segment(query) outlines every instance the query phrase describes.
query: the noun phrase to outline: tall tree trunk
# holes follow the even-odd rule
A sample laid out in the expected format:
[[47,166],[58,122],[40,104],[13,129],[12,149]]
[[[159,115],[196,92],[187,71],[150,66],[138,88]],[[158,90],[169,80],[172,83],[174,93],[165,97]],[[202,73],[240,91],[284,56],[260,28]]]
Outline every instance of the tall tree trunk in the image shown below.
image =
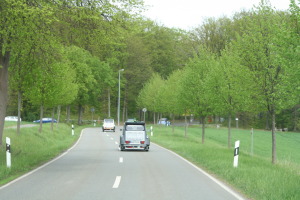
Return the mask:
[[293,110],[293,131],[297,131],[298,117],[298,105],[294,107]]
[[150,123],[150,121],[151,117],[150,119],[151,113],[149,110],[147,113],[147,119]]
[[201,117],[202,123],[202,144],[204,144],[205,140],[205,116],[203,116]]
[[110,101],[111,103],[110,96],[110,88],[108,88],[108,118],[112,117],[111,116],[111,111],[110,108],[111,110],[110,105]]
[[269,121],[269,114],[270,116],[269,112],[266,112],[266,124],[265,128],[266,130],[270,130]]
[[137,118],[140,119],[141,122],[142,116],[142,111],[143,110],[139,109],[138,114],[139,117]]
[[10,52],[5,52],[5,54],[0,53],[0,146],[2,146],[2,140],[4,127],[4,123],[6,114],[7,103],[8,95],[8,71],[10,56]]
[[231,113],[229,113],[228,116],[228,148],[231,148]]
[[40,124],[39,131],[41,134],[42,130],[42,126],[43,122],[42,124],[43,121],[42,121],[44,109],[44,107],[42,104],[40,107]]
[[276,154],[276,138],[275,125],[276,127],[275,120],[275,111],[272,111],[272,113],[270,113],[272,117],[272,163],[275,164],[276,162],[277,157]]
[[61,109],[61,105],[58,105],[57,110],[57,125],[60,121],[60,117]]
[[172,133],[174,133],[175,121],[175,114],[172,114]]
[[153,123],[155,126],[156,122],[155,124],[156,120],[156,113],[154,111],[153,116],[153,121],[154,119]]
[[54,119],[55,107],[53,107],[52,112],[52,116],[51,127],[51,131],[53,131],[53,124],[54,122],[53,121]]
[[66,108],[67,112],[67,116],[65,117],[67,117],[67,121],[65,122],[69,123],[70,121],[70,106],[69,104]]
[[20,121],[21,117],[21,113],[22,99],[22,95],[20,89],[18,92],[18,117],[17,128],[17,132],[18,136],[20,134],[20,130],[21,120]]
[[187,128],[188,126],[186,112],[185,114],[185,137],[187,137]]
[[78,125],[82,125],[82,105],[78,105]]

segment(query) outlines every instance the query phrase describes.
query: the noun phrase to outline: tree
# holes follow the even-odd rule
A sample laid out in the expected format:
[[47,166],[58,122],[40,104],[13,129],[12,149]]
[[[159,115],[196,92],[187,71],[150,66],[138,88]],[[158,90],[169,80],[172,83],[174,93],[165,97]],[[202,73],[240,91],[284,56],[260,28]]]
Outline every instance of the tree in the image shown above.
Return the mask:
[[[25,97],[30,100],[31,103],[35,105],[40,106],[40,127],[39,131],[42,132],[42,121],[44,110],[44,108],[52,108],[59,105],[71,103],[75,98],[78,92],[76,83],[75,82],[75,71],[71,67],[68,61],[65,56],[64,52],[60,51],[59,47],[55,49],[51,48],[45,48],[48,46],[44,46],[43,48],[35,52],[35,66],[28,71],[26,75],[22,76],[25,80],[24,88],[25,92]],[[51,127],[53,128],[53,123]]]
[[272,119],[272,164],[276,163],[276,122],[275,115],[283,109],[295,104],[295,94],[294,89],[291,85],[293,74],[290,72],[296,72],[295,65],[290,65],[288,60],[285,60],[283,56],[285,51],[290,48],[290,43],[284,44],[285,42],[283,35],[285,34],[290,35],[284,25],[285,21],[285,17],[271,8],[271,6],[266,2],[262,1],[258,8],[252,12],[252,15],[247,18],[247,26],[242,37],[238,38],[237,43],[239,54],[243,60],[243,64],[251,70],[255,77],[254,83],[258,84],[259,90],[259,102],[269,113]]
[[0,58],[0,120],[0,145],[2,145],[2,139],[4,124],[4,120],[6,113],[8,90],[8,71],[10,63],[11,54],[15,52],[24,45],[27,47],[39,46],[40,45],[39,41],[46,41],[51,33],[48,28],[54,18],[52,14],[52,9],[48,5],[41,2],[42,6],[35,1],[15,0],[4,0],[0,5],[0,47],[1,51]]
[[235,39],[236,32],[233,21],[226,17],[221,17],[223,18],[214,19],[216,18],[210,18],[206,19],[202,25],[192,30],[190,34],[193,41],[193,47],[195,52],[198,52],[200,46],[204,46],[205,47],[211,52],[212,52],[218,56],[220,56],[222,50],[225,48],[226,44]]
[[126,108],[123,112],[127,110],[130,113],[126,113],[132,116],[135,112],[137,107],[136,102],[139,92],[142,88],[144,83],[150,78],[153,73],[151,66],[151,62],[149,55],[149,49],[144,44],[143,40],[138,34],[134,32],[134,35],[129,36],[126,43],[127,43],[126,47],[127,47],[126,51],[128,55],[127,56],[124,62],[124,69],[125,67],[124,76],[125,80],[122,80],[122,83],[125,83],[123,89],[124,87],[124,100],[125,104],[124,107]]
[[[32,69],[35,65],[34,52],[32,48],[26,48],[26,44],[24,44],[22,49],[20,49],[13,54],[11,60],[10,68],[9,71],[9,75],[10,79],[9,84],[10,92],[12,93],[16,93],[17,99],[18,123],[17,121],[17,134],[20,134],[20,125],[21,111],[22,105],[23,95],[26,89],[25,85],[26,85],[29,79],[29,82],[32,78],[28,76],[28,72],[32,70]],[[28,80],[25,80],[27,76]]]
[[186,73],[183,80],[182,92],[181,96],[184,102],[186,102],[187,106],[193,114],[194,113],[201,118],[202,125],[202,144],[205,140],[205,120],[207,116],[212,113],[212,106],[210,98],[210,92],[207,88],[207,80],[210,75],[210,71],[216,64],[215,58],[214,54],[210,53],[207,49],[203,47],[204,48],[200,48],[199,53],[200,56],[196,56],[187,64],[187,68]]
[[156,72],[166,79],[173,71],[178,69],[182,69],[189,56],[189,52],[193,51],[187,47],[185,43],[184,36],[184,32],[176,29],[172,29],[154,24],[149,23],[145,30],[142,34],[145,46],[147,46],[153,71]]
[[154,124],[156,123],[155,114],[155,112],[161,112],[163,106],[161,97],[162,93],[163,92],[162,87],[165,83],[165,79],[164,81],[159,74],[155,73],[152,76],[146,83],[143,87],[138,96],[137,103],[138,107],[141,108],[147,108],[147,110],[154,112]]
[[232,115],[236,113],[241,111],[245,111],[249,110],[251,101],[250,100],[254,98],[253,92],[256,91],[255,86],[253,86],[253,79],[252,74],[248,68],[242,65],[240,58],[231,45],[227,45],[229,46],[223,50],[218,60],[218,64],[212,66],[211,72],[208,79],[208,90],[211,94],[210,99],[213,105],[212,107],[215,114],[227,114],[228,118],[228,148],[232,147],[231,146],[231,121]]
[[181,84],[180,84],[182,76],[182,71],[184,70],[176,70],[171,74],[170,74],[164,85],[160,86],[162,87],[161,98],[161,104],[164,105],[163,108],[162,112],[165,113],[171,113],[172,115],[172,131],[174,132],[174,126],[175,115],[184,113],[184,110],[180,103],[180,98],[179,98],[181,90]]
[[73,46],[66,49],[67,57],[68,58],[70,62],[72,67],[76,72],[76,76],[75,81],[78,86],[78,91],[77,96],[75,100],[75,103],[78,107],[78,124],[81,125],[82,123],[83,106],[89,104],[90,101],[92,96],[90,96],[90,95],[94,88],[96,83],[96,80],[93,74],[93,71],[91,66],[92,60],[94,57],[87,51],[78,47]]

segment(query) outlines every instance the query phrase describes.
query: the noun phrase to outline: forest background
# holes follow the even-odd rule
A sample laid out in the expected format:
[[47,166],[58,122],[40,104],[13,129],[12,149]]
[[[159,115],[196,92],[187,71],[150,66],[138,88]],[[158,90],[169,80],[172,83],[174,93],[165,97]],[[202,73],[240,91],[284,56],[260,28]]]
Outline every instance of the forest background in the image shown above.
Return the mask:
[[[113,1],[87,0],[38,0],[4,0],[0,5],[0,45],[1,49],[0,60],[0,135],[2,139],[5,115],[16,115],[24,121],[31,121],[50,115],[61,121],[68,121],[75,117],[78,124],[82,124],[84,118],[92,118],[97,121],[107,117],[116,118],[117,113],[119,73],[121,78],[121,121],[131,118],[143,119],[142,108],[147,108],[146,120],[154,123],[162,116],[178,120],[192,115],[204,123],[223,123],[229,126],[235,123],[232,119],[238,118],[240,127],[268,129],[272,130],[273,151],[276,149],[275,129],[300,130],[299,113],[299,94],[300,84],[299,51],[300,17],[299,0],[291,0],[290,7],[287,11],[278,11],[267,1],[261,1],[260,5],[249,11],[240,11],[231,17],[209,18],[202,24],[190,31],[165,27],[139,14],[145,9],[143,0],[119,0]],[[231,146],[229,131],[228,146]],[[273,159],[276,160],[276,151]]]

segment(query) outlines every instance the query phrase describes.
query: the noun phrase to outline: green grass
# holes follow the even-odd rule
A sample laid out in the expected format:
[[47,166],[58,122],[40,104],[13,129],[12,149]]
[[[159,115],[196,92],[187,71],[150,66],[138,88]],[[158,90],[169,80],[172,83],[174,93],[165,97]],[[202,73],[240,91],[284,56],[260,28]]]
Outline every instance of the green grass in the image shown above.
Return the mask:
[[[4,126],[4,128],[8,128],[15,127],[17,126],[17,122],[13,121],[5,121]],[[23,122],[22,120],[21,125],[28,124],[32,124],[29,122]]]
[[275,166],[271,162],[271,132],[254,130],[254,155],[251,157],[251,137],[250,130],[242,130],[232,129],[232,147],[235,140],[240,140],[240,145],[239,164],[237,169],[233,167],[233,148],[227,149],[227,139],[228,129],[222,129],[206,128],[205,144],[201,143],[201,127],[190,127],[188,130],[188,138],[184,137],[184,127],[176,127],[174,134],[171,127],[154,126],[154,135],[150,140],[169,149],[170,149],[194,163],[215,176],[233,186],[247,197],[253,199],[261,200],[268,199],[272,200],[295,199],[300,199],[300,192],[299,188],[300,182],[300,144],[300,133],[277,133],[277,156],[278,162]]
[[[63,152],[75,143],[78,138],[83,127],[75,127],[75,135],[71,137],[71,126],[66,124],[61,123],[57,125],[59,126],[54,125],[54,129],[55,130],[51,131],[50,124],[43,124],[43,132],[39,134],[39,123],[37,126],[28,128],[21,128],[21,134],[19,135],[16,134],[16,129],[12,128],[5,128],[4,131],[3,144],[0,150],[0,185],[2,185],[52,159]],[[11,168],[6,168],[6,158],[5,141],[6,137],[10,137],[11,141],[11,152],[12,164]],[[6,127],[10,127],[12,124],[15,125],[17,124],[11,121]]]

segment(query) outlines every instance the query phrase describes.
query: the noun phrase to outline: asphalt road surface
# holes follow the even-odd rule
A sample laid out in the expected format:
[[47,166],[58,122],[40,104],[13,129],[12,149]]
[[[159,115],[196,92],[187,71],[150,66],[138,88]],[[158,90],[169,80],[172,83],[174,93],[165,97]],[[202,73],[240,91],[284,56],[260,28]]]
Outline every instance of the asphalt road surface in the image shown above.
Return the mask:
[[84,130],[78,143],[70,150],[60,157],[24,176],[0,188],[0,199],[17,200],[128,200],[136,199],[145,200],[218,200],[230,200],[243,199],[241,196],[218,181],[210,177],[194,166],[175,154],[163,148],[151,143],[149,152],[139,151],[125,151],[121,152],[118,147],[120,132],[104,132],[99,128],[89,128]]

